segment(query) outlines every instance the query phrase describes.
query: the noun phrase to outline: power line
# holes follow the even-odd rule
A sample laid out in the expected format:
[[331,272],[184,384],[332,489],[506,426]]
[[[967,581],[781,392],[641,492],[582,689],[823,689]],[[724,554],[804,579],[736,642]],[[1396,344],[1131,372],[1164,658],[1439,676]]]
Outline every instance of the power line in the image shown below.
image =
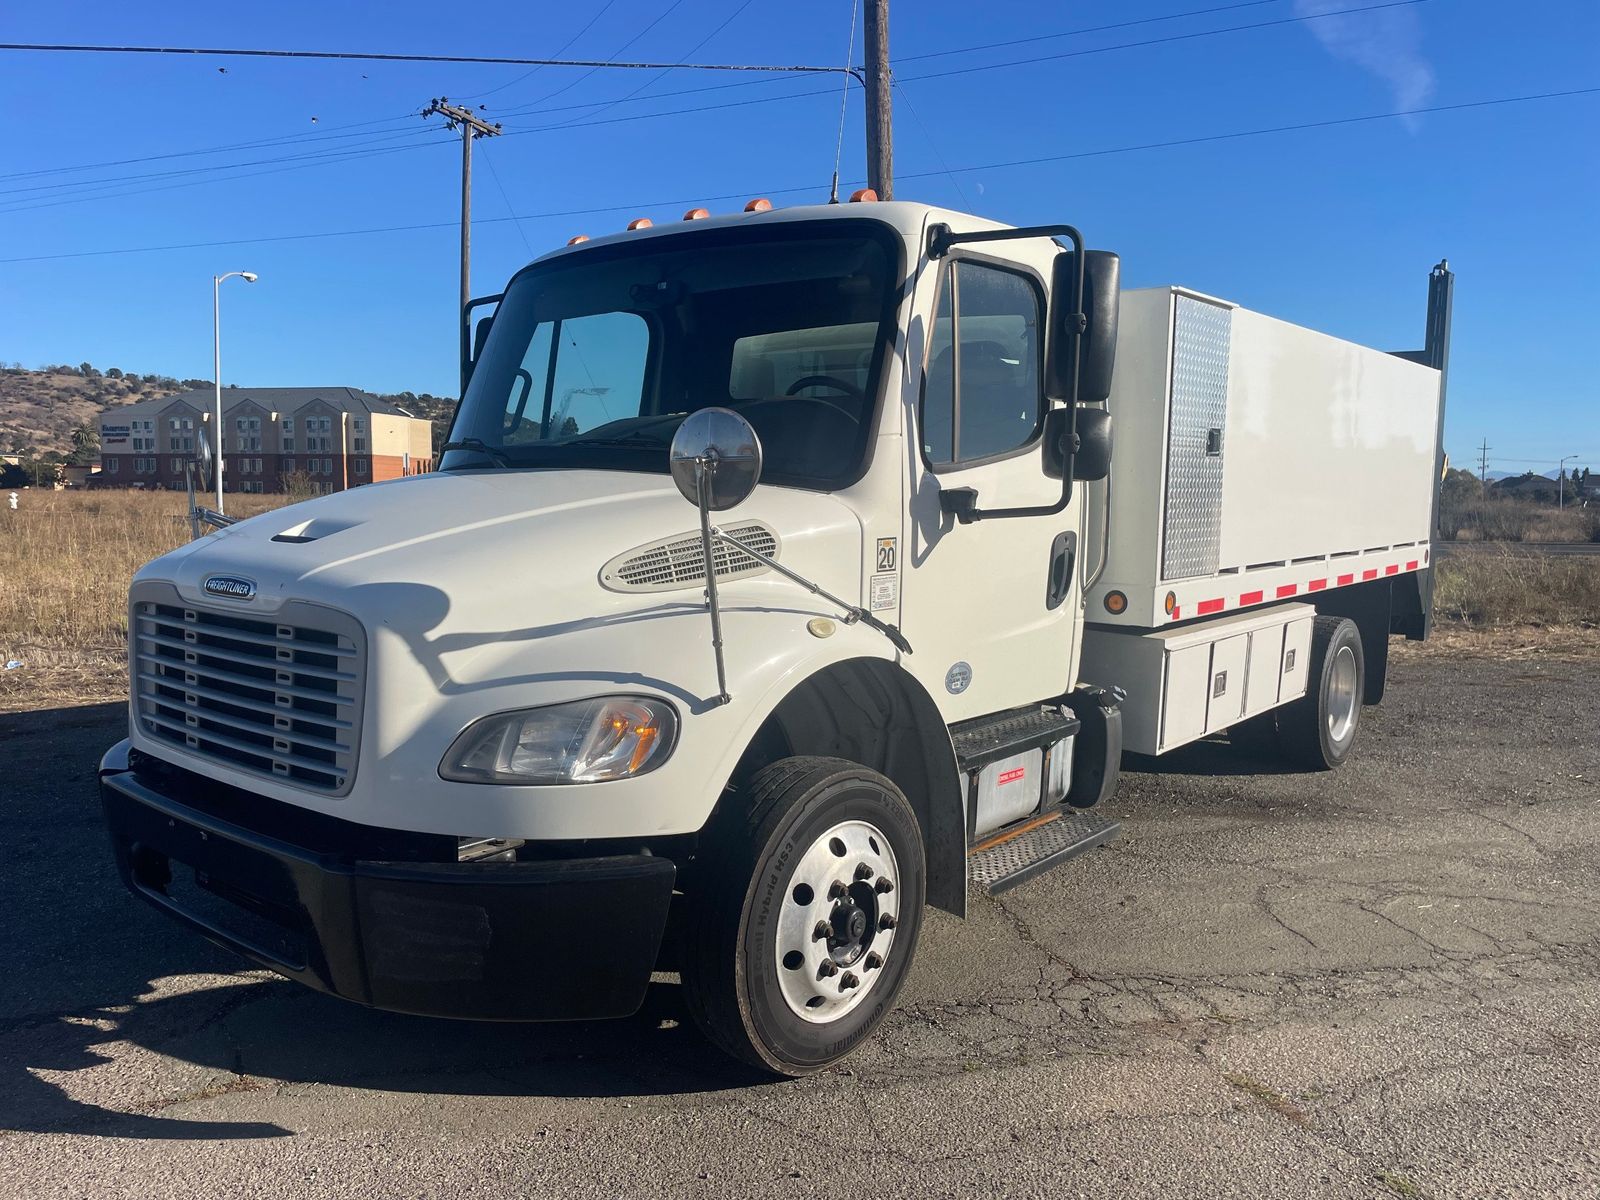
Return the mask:
[[[616,57],[640,40],[680,6],[685,0],[674,0],[667,8],[625,42],[604,62],[586,64],[591,68],[581,75],[533,102],[534,107],[544,101],[564,93],[579,85],[603,67],[623,67],[627,65],[615,63]],[[518,115],[531,110],[526,108],[522,110],[509,110],[505,115]]]
[[[1275,134],[1308,131],[1420,115],[1458,111],[1545,100],[1600,94],[1600,86],[1578,89],[1424,107],[1351,117],[1330,119],[1131,145],[1127,146],[951,168],[954,173],[967,173],[1065,161],[1250,138]],[[924,178],[946,173],[942,171],[927,171],[903,176],[901,178]]]
[[0,189],[0,196],[68,188],[86,188],[162,178],[171,178],[208,172],[232,170],[239,167],[263,165],[340,155],[372,146],[393,144],[398,141],[415,140],[426,136],[431,132],[426,126],[413,129],[394,131],[368,138],[343,147],[264,159],[143,173],[86,180],[74,180],[44,184],[28,184]]
[[[287,142],[303,141],[307,142],[339,140],[371,136],[368,132],[350,132],[344,133],[325,131],[316,133],[299,133],[209,147],[153,154],[129,158],[0,174],[0,181],[136,164],[176,158],[193,157],[270,146]],[[357,130],[373,126],[415,120],[419,113],[414,111],[402,117],[385,118],[333,127],[337,129]]]
[[[555,51],[553,57],[560,58],[587,33],[614,4],[617,0],[605,0],[605,2],[576,34]],[[530,70],[505,83],[485,91],[463,95],[462,99],[473,100],[497,93],[515,85],[537,73],[543,67],[535,66]]]
[[1433,0],[1385,0],[1379,3],[1201,31],[1197,31],[1107,46],[1062,52],[997,63],[958,68],[901,78],[900,83],[923,81],[1062,60],[1116,51],[1197,40],[1229,34],[1324,20],[1335,17],[1419,5]]
[[[933,52],[897,58],[896,62],[907,62],[983,51],[1012,45],[1046,41],[1127,27],[1182,19],[1271,3],[1279,3],[1283,0],[1245,0],[1240,3],[1196,9],[1137,20],[1083,28],[1027,38]],[[200,156],[297,140],[332,140],[343,138],[365,136],[364,134],[327,132],[318,134],[290,135],[233,144],[70,166],[38,169],[30,171],[0,175],[0,180],[17,179],[47,174],[96,169],[103,167],[127,165],[173,158]],[[1370,11],[1368,8],[1352,8],[1265,23],[1230,27],[1186,35],[1173,39],[1157,39],[1139,42],[1122,43],[1073,53],[1084,55],[1104,53],[1162,43],[1167,41],[1214,36],[1225,33],[1244,31],[1356,12]],[[534,113],[545,114],[584,110],[605,110],[621,104],[636,102],[641,99],[636,88],[635,92],[623,97],[555,107],[542,107],[542,101],[558,93],[552,93],[524,107],[501,111],[501,117]],[[647,101],[753,86],[769,86],[784,80],[769,78],[733,82],[666,92],[642,98]],[[415,112],[399,117],[383,118],[335,128],[355,130],[367,126],[394,123],[416,118]],[[1035,58],[1011,63],[990,64],[974,70],[989,70],[1015,65],[1027,65],[1048,59]],[[709,111],[708,107],[673,110],[660,115],[673,115]],[[829,68],[782,68],[785,73],[821,71]],[[903,82],[940,77],[939,75],[909,76]],[[624,67],[649,64],[621,64],[610,62],[601,65]],[[814,92],[802,92],[790,94],[799,97],[822,93]],[[1398,0],[1404,4],[1422,3],[1428,0]],[[582,125],[546,126],[540,128],[584,127]],[[238,53],[255,53],[270,54],[275,52],[238,51]],[[762,67],[749,67],[754,71],[767,71]],[[848,63],[846,68],[830,68],[835,72],[848,69]],[[1371,6],[1377,8],[1394,6],[1390,4]],[[0,44],[0,49],[16,47]],[[697,64],[682,64],[691,68]],[[232,51],[215,51],[220,54]],[[491,93],[476,93],[480,96]],[[203,53],[197,49],[192,53]],[[600,12],[606,11],[608,4]],[[429,56],[411,56],[420,58]]]
[[487,56],[284,50],[207,47],[112,46],[80,44],[0,43],[0,51],[64,53],[246,57],[312,60],[403,62],[445,64],[508,65],[659,70],[682,69],[686,70],[834,74],[842,69],[834,66],[739,64],[597,60]]
[[[1600,94],[1600,86],[1457,103],[1287,125],[1099,149],[1038,158],[955,167],[902,175],[902,178],[923,178],[938,175],[1004,169],[1082,158],[1131,153],[1351,125],[1425,114],[1472,110],[1498,106]],[[166,245],[0,258],[0,263],[18,263],[269,243],[451,228],[455,228],[454,221]],[[779,189],[753,189],[721,195],[658,200],[485,219],[483,223],[576,216],[738,199],[754,194],[785,195],[817,191],[813,184]]]
[[1054,33],[905,56],[897,56],[895,62],[902,63],[1010,47],[1138,26],[1168,22],[1182,19],[1280,3],[1284,0],[1243,0],[1241,2],[1095,26],[1090,26]]

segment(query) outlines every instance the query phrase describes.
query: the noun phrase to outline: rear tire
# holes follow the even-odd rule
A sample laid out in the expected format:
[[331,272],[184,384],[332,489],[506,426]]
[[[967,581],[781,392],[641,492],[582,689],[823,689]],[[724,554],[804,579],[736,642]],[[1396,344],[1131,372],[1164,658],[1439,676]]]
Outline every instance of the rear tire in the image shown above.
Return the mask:
[[863,766],[840,759],[796,756],[765,766],[725,803],[704,838],[702,858],[688,886],[683,979],[687,1008],[698,1026],[721,1050],[761,1070],[789,1077],[812,1074],[839,1061],[872,1032],[892,1007],[916,950],[925,893],[924,849],[917,819],[907,800],[891,781]]
[[1347,618],[1318,615],[1314,621],[1309,657],[1310,667],[1306,696],[1277,710],[1278,738],[1286,759],[1311,770],[1332,770],[1343,763],[1352,751],[1358,736],[1365,683],[1365,658],[1360,634],[1355,624]]

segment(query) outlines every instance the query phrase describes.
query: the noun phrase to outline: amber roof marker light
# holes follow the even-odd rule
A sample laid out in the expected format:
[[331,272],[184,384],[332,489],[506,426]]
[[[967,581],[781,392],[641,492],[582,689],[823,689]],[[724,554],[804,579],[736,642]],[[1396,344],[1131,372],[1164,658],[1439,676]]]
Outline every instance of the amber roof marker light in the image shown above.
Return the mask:
[[751,199],[744,207],[744,212],[749,213],[759,213],[771,211],[773,207],[769,199],[762,197]]

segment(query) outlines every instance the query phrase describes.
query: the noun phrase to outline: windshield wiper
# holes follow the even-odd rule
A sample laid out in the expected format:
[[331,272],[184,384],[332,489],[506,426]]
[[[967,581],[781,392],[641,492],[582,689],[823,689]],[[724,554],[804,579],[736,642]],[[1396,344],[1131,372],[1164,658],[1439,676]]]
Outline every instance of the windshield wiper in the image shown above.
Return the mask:
[[580,435],[552,444],[623,447],[639,447],[643,446],[665,448],[667,444],[658,437],[643,430],[615,436],[599,437]]
[[473,437],[447,442],[440,447],[440,454],[454,450],[463,450],[476,452],[484,455],[502,466],[509,467],[513,465],[509,457],[501,450],[486,443],[478,438]]

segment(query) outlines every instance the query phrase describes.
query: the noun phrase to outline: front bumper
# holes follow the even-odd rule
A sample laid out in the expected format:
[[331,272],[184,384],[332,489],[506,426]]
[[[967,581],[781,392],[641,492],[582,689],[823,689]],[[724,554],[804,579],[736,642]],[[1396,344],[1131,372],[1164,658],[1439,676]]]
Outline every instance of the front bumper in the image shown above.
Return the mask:
[[300,846],[182,802],[156,776],[123,768],[114,751],[101,769],[101,796],[120,873],[130,890],[205,936],[264,967],[321,991],[385,1010],[457,1018],[536,1021],[627,1016],[641,1005],[659,950],[677,873],[671,860],[644,854],[503,863],[376,861]]

